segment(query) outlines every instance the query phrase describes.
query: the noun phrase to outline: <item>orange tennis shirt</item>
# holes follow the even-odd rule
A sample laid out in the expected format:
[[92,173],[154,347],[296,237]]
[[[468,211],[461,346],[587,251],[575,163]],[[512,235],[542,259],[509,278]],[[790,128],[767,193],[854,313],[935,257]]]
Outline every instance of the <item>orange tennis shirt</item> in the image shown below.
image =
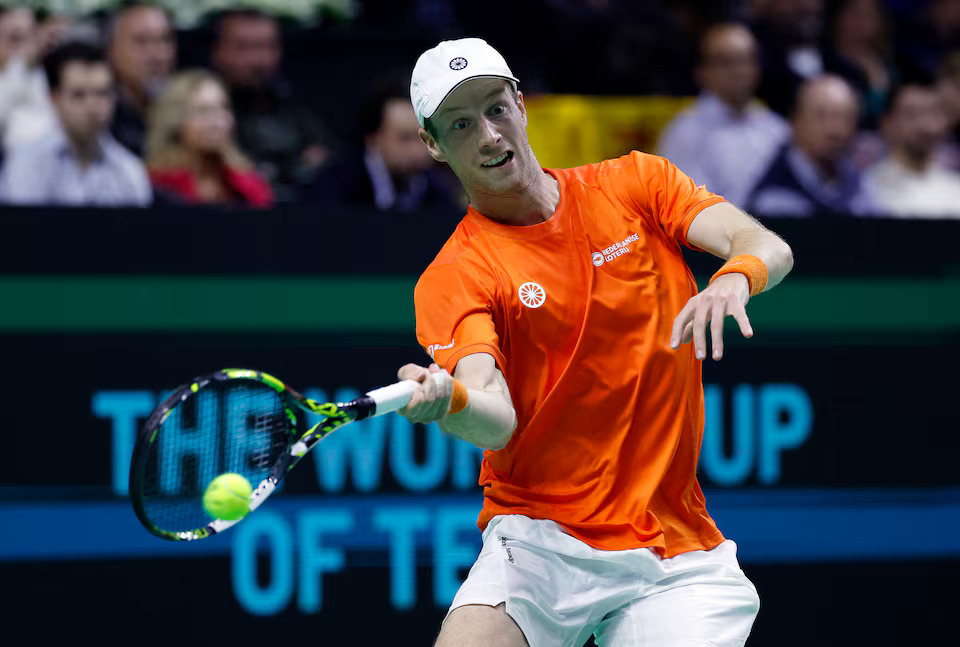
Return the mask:
[[704,421],[701,370],[690,343],[671,351],[669,341],[674,318],[698,289],[680,251],[691,221],[704,208],[724,200],[694,183],[664,158],[635,152],[621,158],[571,169],[544,169],[559,182],[559,203],[550,220],[532,226],[507,226],[491,221],[471,208],[418,282],[415,294],[418,339],[434,360],[451,373],[462,357],[478,352],[492,354],[506,379],[518,418],[517,428],[505,449],[485,451],[478,483],[484,487],[484,504],[477,523],[482,530],[496,514],[514,514],[555,521],[573,536],[596,548],[610,550],[651,547],[664,557],[717,546],[724,539],[706,509],[696,473]]

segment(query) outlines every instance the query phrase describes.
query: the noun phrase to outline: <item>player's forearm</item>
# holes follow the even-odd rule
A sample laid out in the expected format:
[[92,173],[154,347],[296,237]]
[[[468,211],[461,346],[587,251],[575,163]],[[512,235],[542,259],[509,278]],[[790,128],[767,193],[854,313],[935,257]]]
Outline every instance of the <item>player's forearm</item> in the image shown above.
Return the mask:
[[465,409],[455,414],[449,414],[437,421],[440,429],[484,449],[502,449],[509,441],[517,425],[516,412],[501,392],[468,389],[468,403]]
[[765,291],[776,285],[789,273],[793,266],[793,252],[787,243],[773,232],[765,229],[758,228],[737,233],[731,238],[728,258],[743,254],[756,256],[762,260],[767,267],[768,275]]

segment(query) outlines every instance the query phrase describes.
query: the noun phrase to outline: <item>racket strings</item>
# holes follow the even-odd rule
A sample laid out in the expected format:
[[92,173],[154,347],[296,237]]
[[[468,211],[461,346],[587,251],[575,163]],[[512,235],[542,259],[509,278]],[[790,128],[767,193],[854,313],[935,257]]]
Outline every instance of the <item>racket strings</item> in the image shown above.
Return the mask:
[[162,423],[146,457],[142,496],[144,512],[154,526],[164,531],[177,532],[202,528],[212,520],[202,508],[202,497],[207,485],[219,474],[233,472],[241,474],[255,487],[267,477],[288,451],[295,419],[275,390],[257,381],[235,379],[210,383],[175,406]]

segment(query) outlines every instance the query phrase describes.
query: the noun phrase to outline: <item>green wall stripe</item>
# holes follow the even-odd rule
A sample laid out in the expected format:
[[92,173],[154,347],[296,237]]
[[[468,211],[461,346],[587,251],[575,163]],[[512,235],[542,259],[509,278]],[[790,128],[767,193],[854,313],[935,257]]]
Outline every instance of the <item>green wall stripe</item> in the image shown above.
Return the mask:
[[414,325],[413,292],[416,279],[407,277],[352,278],[348,277],[82,277],[2,277],[0,285],[0,330],[45,332],[142,331],[216,331],[220,332],[281,331],[317,331],[382,332],[401,328],[412,330]]
[[749,315],[756,328],[762,326],[772,329],[816,332],[867,331],[924,331],[937,332],[960,331],[960,278],[904,279],[804,279],[792,280],[788,279],[782,284],[750,301],[747,307]]
[[[122,277],[85,275],[76,277],[62,276],[0,277],[0,332],[348,332],[353,333],[412,332],[414,324],[412,297],[415,277],[255,277],[163,276]],[[771,292],[752,299],[747,311],[758,334],[765,331],[807,333],[871,333],[912,332],[951,333],[960,331],[960,277],[918,279],[789,279]]]

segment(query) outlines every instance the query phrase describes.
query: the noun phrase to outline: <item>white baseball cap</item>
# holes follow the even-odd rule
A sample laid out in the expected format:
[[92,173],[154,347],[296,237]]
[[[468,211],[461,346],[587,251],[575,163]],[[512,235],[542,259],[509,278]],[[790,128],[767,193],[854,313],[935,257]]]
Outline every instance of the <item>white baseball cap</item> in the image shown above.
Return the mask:
[[502,55],[482,39],[476,38],[464,38],[459,40],[443,41],[420,56],[413,70],[411,84],[411,100],[421,127],[426,118],[432,117],[445,98],[464,82],[477,78],[502,78],[512,81],[516,87],[518,80],[511,71]]

